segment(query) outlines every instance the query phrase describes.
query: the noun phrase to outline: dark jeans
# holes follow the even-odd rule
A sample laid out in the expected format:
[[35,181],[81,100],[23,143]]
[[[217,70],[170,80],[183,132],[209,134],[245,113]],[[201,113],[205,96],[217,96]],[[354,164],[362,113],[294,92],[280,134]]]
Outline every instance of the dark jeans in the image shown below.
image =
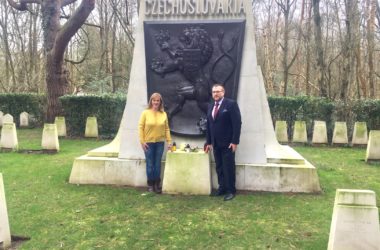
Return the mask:
[[148,143],[148,148],[146,152],[145,150],[146,164],[146,172],[148,181],[154,181],[160,179],[161,167],[161,161],[164,149],[164,142],[157,142],[153,143]]
[[213,151],[216,165],[216,170],[218,178],[219,190],[222,192],[234,194],[236,193],[235,182],[235,178],[236,172],[235,174],[236,169],[235,162],[235,153],[229,148],[222,148],[214,147]]

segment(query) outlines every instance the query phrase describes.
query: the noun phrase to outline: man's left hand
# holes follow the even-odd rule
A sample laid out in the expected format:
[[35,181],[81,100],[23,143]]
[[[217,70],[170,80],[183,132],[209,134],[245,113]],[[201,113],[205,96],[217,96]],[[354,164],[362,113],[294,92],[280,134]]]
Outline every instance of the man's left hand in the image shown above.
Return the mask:
[[237,144],[230,143],[229,147],[227,148],[231,148],[232,152],[235,152],[237,148]]

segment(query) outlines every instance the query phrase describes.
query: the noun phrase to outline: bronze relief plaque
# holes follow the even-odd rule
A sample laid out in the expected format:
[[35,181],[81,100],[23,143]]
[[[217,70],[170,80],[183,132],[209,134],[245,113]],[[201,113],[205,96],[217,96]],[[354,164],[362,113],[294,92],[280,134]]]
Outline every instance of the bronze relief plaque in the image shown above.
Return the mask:
[[230,20],[200,21],[144,21],[144,27],[148,100],[152,93],[157,92],[163,96],[166,111],[169,117],[171,131],[176,134],[191,136],[202,136],[205,132],[205,124],[208,105],[212,100],[211,95],[211,88],[214,83],[223,84],[226,90],[226,96],[236,100],[239,82],[240,68],[244,41],[245,19],[231,19]]

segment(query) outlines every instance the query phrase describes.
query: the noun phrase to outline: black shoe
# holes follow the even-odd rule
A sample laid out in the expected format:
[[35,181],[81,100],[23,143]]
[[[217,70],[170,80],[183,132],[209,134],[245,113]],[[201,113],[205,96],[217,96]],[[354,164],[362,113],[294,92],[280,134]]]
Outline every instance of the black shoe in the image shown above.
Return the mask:
[[213,190],[210,195],[211,196],[213,197],[225,195],[226,193],[226,192],[219,190]]
[[229,193],[224,196],[224,201],[228,201],[234,199],[235,195],[236,194]]

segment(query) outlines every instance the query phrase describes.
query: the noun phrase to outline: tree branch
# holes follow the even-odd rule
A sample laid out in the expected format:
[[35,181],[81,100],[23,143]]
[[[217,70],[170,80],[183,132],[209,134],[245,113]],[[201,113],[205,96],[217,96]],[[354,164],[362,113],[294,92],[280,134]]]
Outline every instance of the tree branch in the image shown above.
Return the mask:
[[63,60],[64,52],[70,40],[80,28],[95,7],[95,0],[82,0],[80,5],[73,14],[63,26],[60,30],[57,35],[56,42],[54,48],[54,53],[57,61]]
[[33,3],[37,4],[41,4],[41,0],[19,0],[19,2],[15,2],[14,0],[7,0],[9,5],[15,9],[19,10],[20,11],[24,11],[28,10],[27,5],[27,4],[31,4]]
[[61,4],[61,7],[63,7],[67,5],[71,4],[77,1],[78,0],[63,0]]

